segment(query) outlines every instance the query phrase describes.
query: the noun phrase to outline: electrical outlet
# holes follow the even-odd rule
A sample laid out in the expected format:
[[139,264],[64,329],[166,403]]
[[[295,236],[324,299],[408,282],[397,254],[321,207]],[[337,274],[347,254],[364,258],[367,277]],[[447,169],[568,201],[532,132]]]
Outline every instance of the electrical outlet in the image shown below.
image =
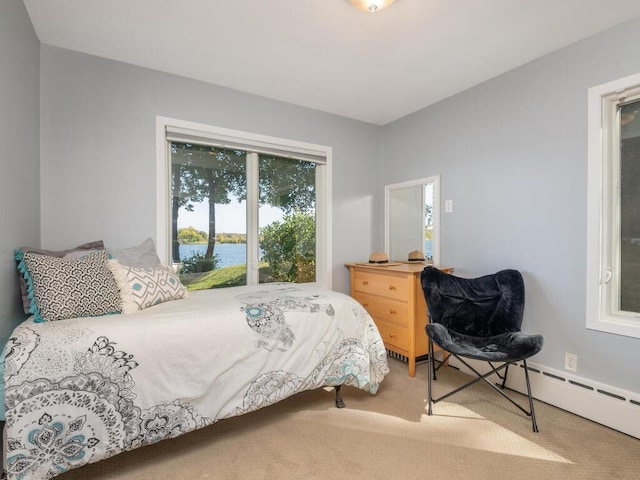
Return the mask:
[[577,372],[577,367],[578,359],[577,355],[570,353],[565,352],[565,369],[573,372]]

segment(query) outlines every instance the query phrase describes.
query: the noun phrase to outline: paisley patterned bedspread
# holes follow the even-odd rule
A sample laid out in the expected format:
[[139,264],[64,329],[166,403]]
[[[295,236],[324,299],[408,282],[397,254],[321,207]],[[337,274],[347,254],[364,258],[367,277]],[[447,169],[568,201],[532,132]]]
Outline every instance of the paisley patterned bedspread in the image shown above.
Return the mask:
[[388,371],[385,348],[373,321],[359,304],[346,295],[303,285],[275,284],[256,287],[240,287],[194,292],[187,298],[160,304],[133,314],[74,319],[37,324],[27,320],[15,329],[7,345],[4,372],[6,409],[6,459],[8,479],[49,479],[63,472],[144,445],[177,436],[223,419],[253,411],[305,390],[344,384],[357,387],[374,394]]

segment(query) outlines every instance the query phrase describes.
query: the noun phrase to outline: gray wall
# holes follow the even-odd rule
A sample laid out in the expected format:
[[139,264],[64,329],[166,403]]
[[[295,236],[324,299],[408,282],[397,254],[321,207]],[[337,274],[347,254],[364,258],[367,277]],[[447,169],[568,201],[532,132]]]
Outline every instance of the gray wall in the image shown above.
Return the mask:
[[4,344],[12,329],[24,318],[19,301],[17,273],[12,251],[17,247],[27,245],[38,246],[40,241],[40,222],[39,205],[40,201],[39,144],[39,42],[35,34],[23,2],[19,0],[1,0],[0,6],[0,226],[0,344]]
[[461,276],[486,274],[505,267],[523,270],[527,291],[524,330],[543,333],[547,343],[534,361],[563,371],[565,351],[578,354],[578,375],[640,393],[640,340],[585,329],[586,319],[587,88],[640,71],[640,20],[635,20],[554,53],[388,125],[383,128],[384,182],[393,183],[437,174],[441,175],[441,200],[453,199],[454,211],[441,217],[442,264],[456,267]]
[[44,45],[41,49],[42,199],[42,245],[47,248],[63,248],[98,239],[115,248],[129,246],[156,235],[155,116],[159,115],[234,129],[330,146],[333,150],[333,288],[348,293],[349,283],[345,262],[365,260],[374,248],[382,248],[382,199],[380,127],[258,97],[184,78]]

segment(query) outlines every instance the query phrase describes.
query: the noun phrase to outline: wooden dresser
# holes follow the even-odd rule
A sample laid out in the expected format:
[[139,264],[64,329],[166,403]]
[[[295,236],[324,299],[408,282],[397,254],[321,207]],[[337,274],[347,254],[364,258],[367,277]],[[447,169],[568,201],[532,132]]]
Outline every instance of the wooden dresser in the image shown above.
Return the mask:
[[[383,339],[386,349],[408,358],[408,370],[411,377],[415,377],[416,358],[428,354],[428,345],[425,327],[427,320],[427,309],[421,285],[420,275],[425,265],[421,262],[384,265],[346,264],[350,271],[350,293],[371,315]],[[442,270],[451,273],[453,268],[442,268]]]

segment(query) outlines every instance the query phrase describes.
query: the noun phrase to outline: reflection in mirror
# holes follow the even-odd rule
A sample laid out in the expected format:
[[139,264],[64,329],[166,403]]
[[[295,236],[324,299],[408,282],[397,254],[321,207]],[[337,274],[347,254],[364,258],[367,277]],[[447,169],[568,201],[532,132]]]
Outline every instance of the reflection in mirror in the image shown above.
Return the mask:
[[433,176],[417,180],[395,184],[385,186],[385,250],[391,261],[408,261],[409,252],[416,250],[423,252],[426,261],[439,265],[439,176]]

